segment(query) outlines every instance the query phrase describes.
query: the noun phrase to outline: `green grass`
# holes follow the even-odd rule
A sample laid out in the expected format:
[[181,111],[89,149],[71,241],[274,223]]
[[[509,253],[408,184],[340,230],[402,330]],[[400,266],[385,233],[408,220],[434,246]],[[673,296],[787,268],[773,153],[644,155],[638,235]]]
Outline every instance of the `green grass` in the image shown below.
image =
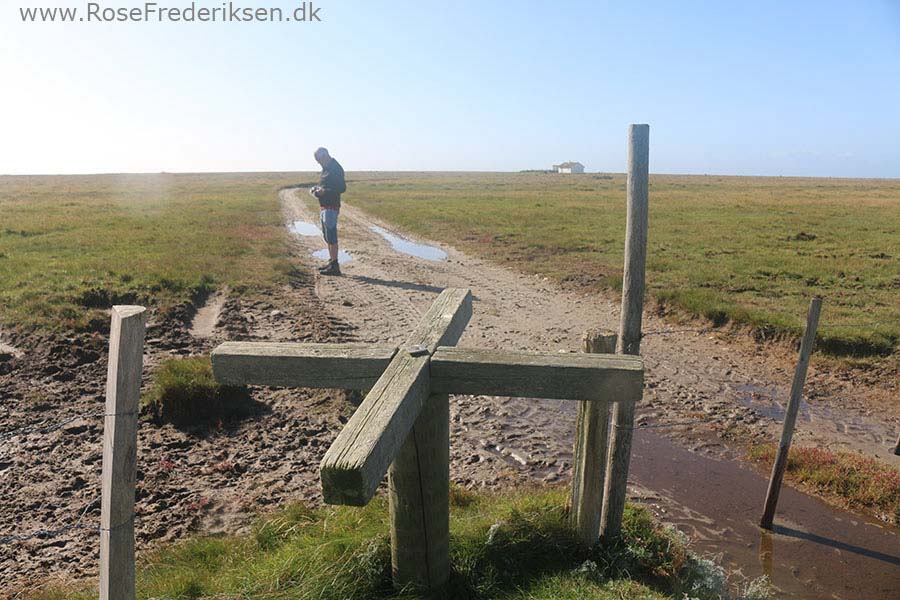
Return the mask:
[[[717,324],[728,322],[751,326],[761,337],[797,336],[801,331],[811,295],[821,294],[825,300],[818,342],[819,349],[832,355],[880,360],[896,352],[900,330],[900,180],[865,180],[653,175],[650,184],[650,223],[647,284],[650,294],[663,305],[689,316],[706,318]],[[347,200],[400,227],[484,257],[582,289],[621,288],[625,218],[625,175],[475,174],[380,174],[353,175]]]
[[54,330],[97,330],[109,320],[102,310],[115,303],[147,303],[164,311],[191,300],[208,289],[226,284],[241,292],[261,288],[285,279],[291,268],[287,254],[288,235],[282,225],[277,192],[279,188],[299,181],[297,174],[230,174],[178,175],[138,175],[0,177],[0,326],[33,326]]
[[[900,525],[900,470],[870,457],[850,452],[834,452],[820,448],[806,447],[791,447],[785,476],[789,480],[811,489],[838,503],[852,508],[869,510],[884,520]],[[756,445],[750,449],[750,458],[770,467],[775,458],[776,448],[774,444]]]
[[179,425],[198,425],[229,418],[250,404],[249,395],[244,387],[221,386],[215,381],[209,356],[184,357],[165,360],[153,373],[153,384],[142,400],[151,415],[160,420],[169,421]]
[[[564,490],[480,496],[458,490],[453,495],[451,555],[453,576],[438,598],[525,600],[599,598],[651,599],[692,597],[717,598],[724,594],[723,572],[708,561],[698,560],[685,549],[682,536],[655,524],[646,511],[630,504],[626,511],[622,541],[589,549],[576,542],[566,525]],[[142,560],[137,573],[138,598],[185,599],[221,597],[247,599],[352,600],[418,597],[412,590],[395,592],[391,586],[387,502],[381,496],[364,508],[323,508],[316,511],[297,504],[259,522],[248,537],[197,538],[158,550]],[[96,598],[94,589],[56,588],[34,595],[33,599]]]

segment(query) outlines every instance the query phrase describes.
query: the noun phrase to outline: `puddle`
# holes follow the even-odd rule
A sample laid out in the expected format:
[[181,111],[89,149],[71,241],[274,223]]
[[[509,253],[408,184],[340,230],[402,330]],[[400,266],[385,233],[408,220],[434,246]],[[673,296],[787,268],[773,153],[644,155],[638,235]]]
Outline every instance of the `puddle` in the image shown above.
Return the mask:
[[[836,430],[852,437],[857,441],[875,445],[873,451],[890,452],[893,448],[897,437],[893,431],[884,429],[860,415],[855,415],[849,412],[817,404],[810,404],[805,400],[801,399],[798,415],[798,422],[816,424],[820,427]],[[783,422],[788,396],[788,390],[782,391],[775,387],[748,384],[735,387],[740,403],[752,409],[759,415],[771,418],[779,422]]]
[[197,338],[207,338],[212,336],[222,310],[227,299],[227,290],[222,290],[211,295],[197,311],[192,322],[190,330],[191,335]]
[[377,233],[390,243],[394,250],[406,254],[431,261],[445,261],[448,257],[447,253],[439,248],[432,246],[413,242],[393,234],[377,226],[372,225],[370,229]]
[[293,233],[297,235],[304,236],[317,237],[322,235],[321,230],[314,224],[302,220],[298,220],[291,223],[288,228]]
[[780,589],[782,598],[893,599],[900,588],[900,530],[870,518],[843,512],[786,486],[782,488],[774,532],[766,532],[757,526],[767,486],[766,478],[733,462],[719,460],[693,453],[651,432],[636,430],[629,479],[642,488],[655,490],[640,499],[661,514],[661,518],[691,536],[693,549],[703,555],[721,555],[725,569],[751,579],[764,574]]
[[[339,250],[338,262],[341,264],[349,262],[354,259],[350,254],[343,250]],[[329,256],[327,249],[322,249],[311,253],[313,257],[322,260],[328,260]]]
[[[736,386],[735,390],[739,393],[739,400],[743,405],[753,409],[759,414],[782,422],[785,413],[787,396],[783,396],[785,404],[779,401],[780,395],[777,389],[750,384]],[[810,406],[805,400],[801,399],[798,415],[798,420],[807,422],[811,421]]]

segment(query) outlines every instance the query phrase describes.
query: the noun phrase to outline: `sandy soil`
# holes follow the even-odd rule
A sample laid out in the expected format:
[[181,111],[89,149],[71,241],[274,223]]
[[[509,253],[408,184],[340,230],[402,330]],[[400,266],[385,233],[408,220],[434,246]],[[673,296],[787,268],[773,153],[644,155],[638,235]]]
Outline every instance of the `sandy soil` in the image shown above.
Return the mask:
[[[564,292],[545,281],[527,277],[445,247],[447,261],[433,262],[399,253],[370,227],[390,228],[345,205],[340,224],[342,247],[352,255],[341,278],[312,277],[309,254],[324,247],[318,236],[298,236],[294,251],[298,268],[291,283],[262,298],[238,297],[223,290],[199,306],[187,304],[169,316],[152,315],[147,337],[145,374],[166,357],[206,353],[223,340],[344,341],[401,342],[443,287],[470,287],[475,297],[474,315],[460,346],[576,351],[585,328],[616,327],[618,308],[610,298]],[[139,551],[193,533],[237,532],[248,527],[253,515],[292,500],[320,502],[317,468],[322,456],[353,409],[346,393],[255,388],[241,413],[201,427],[182,429],[144,417],[139,433],[137,527]],[[20,427],[53,423],[75,416],[103,412],[107,331],[61,338],[39,333],[5,332],[0,361],[0,538],[78,523],[95,528],[98,522],[102,424],[96,416],[76,419],[55,431],[2,435]],[[705,455],[728,456],[741,453],[739,441],[777,438],[779,411],[791,379],[792,353],[751,342],[693,333],[649,335],[642,346],[647,368],[647,392],[638,416],[641,424]],[[475,487],[497,487],[525,481],[563,481],[569,477],[575,410],[574,403],[459,396],[452,401],[452,476],[458,483]],[[889,390],[855,385],[814,369],[796,440],[871,453],[898,464],[890,451],[900,420]],[[96,576],[98,537],[96,531],[78,529],[48,538],[0,542],[0,597],[12,597],[47,580]],[[286,221],[318,221],[300,199],[301,190],[281,193]],[[654,315],[646,315],[645,331],[673,329]]]

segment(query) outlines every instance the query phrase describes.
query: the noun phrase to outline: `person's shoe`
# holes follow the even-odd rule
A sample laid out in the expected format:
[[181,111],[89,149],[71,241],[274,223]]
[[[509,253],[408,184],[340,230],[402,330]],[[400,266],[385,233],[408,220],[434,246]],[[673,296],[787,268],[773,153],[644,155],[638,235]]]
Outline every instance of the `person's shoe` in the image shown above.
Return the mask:
[[329,259],[325,264],[318,267],[317,269],[320,273],[322,272],[330,269],[332,265],[332,263]]
[[333,276],[340,276],[341,273],[338,261],[335,260],[331,262],[327,269],[320,270],[320,275]]

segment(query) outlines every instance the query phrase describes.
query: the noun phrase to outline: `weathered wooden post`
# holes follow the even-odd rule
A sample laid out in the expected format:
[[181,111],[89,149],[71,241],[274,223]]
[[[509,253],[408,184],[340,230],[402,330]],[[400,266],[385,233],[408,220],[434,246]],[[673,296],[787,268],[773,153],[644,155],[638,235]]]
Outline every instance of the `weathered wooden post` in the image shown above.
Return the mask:
[[136,470],[137,430],[146,316],[145,308],[138,306],[115,306],[112,310],[112,317],[106,395],[103,449],[100,542],[100,600],[135,600],[135,549],[133,524]]
[[[640,348],[645,277],[646,251],[648,231],[649,153],[649,124],[631,124],[629,131],[629,144],[627,186],[627,216],[621,317],[617,348],[619,354],[640,355]],[[634,422],[634,403],[617,403],[613,410],[613,424],[601,523],[601,537],[615,537],[619,535],[626,497],[626,490]]]
[[796,367],[789,399],[784,418],[783,429],[768,488],[764,511],[759,525],[766,529],[771,529],[782,482],[784,472],[787,466],[789,452],[811,354],[813,349],[822,302],[822,298],[816,297],[812,299],[808,313],[806,327],[801,343],[798,362]]
[[[582,541],[590,546],[599,539],[606,467],[608,440],[609,403],[600,401],[580,401],[576,426],[575,452],[571,502],[571,524]],[[584,333],[582,341],[582,352],[588,353],[611,354],[615,352],[617,334],[608,331],[590,330]]]

